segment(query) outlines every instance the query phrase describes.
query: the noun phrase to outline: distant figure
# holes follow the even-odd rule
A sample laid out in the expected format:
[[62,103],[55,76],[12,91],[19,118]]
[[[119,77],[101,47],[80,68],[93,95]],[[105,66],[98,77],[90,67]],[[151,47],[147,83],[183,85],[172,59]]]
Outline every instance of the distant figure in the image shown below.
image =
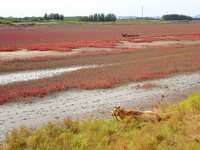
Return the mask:
[[138,34],[130,34],[122,33],[120,34],[124,37],[138,37],[140,35]]

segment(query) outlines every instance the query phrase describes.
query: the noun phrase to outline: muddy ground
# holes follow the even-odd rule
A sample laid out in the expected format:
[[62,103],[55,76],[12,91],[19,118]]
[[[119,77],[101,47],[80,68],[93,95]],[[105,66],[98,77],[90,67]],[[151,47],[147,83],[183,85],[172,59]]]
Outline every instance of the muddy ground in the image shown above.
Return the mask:
[[[92,90],[83,90],[73,89],[56,93],[46,96],[42,98],[36,98],[31,101],[17,102],[13,102],[5,104],[0,106],[0,138],[3,139],[5,138],[5,134],[13,128],[16,128],[22,125],[26,125],[30,127],[38,126],[49,121],[61,121],[65,118],[76,118],[78,119],[87,117],[91,114],[98,118],[109,118],[110,116],[109,112],[113,109],[114,106],[121,104],[121,106],[132,108],[140,110],[152,110],[158,105],[160,101],[163,101],[171,104],[176,102],[195,90],[199,91],[200,87],[200,71],[195,73],[190,73],[174,76],[169,77],[169,78],[154,80],[140,82],[136,82],[110,89]],[[153,83],[160,86],[153,87],[148,89],[137,88],[148,82]]]

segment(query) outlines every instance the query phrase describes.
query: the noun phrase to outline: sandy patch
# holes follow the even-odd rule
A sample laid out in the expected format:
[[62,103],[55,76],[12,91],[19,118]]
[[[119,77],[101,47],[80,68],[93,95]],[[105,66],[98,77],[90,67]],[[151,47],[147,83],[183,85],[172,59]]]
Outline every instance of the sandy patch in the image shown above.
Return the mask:
[[84,47],[82,48],[73,49],[70,51],[60,51],[52,50],[46,51],[30,50],[21,50],[9,52],[0,52],[0,61],[3,60],[9,60],[18,59],[22,60],[24,59],[36,57],[53,56],[66,56],[70,55],[77,54],[83,51],[100,51],[104,50],[109,51],[114,49],[108,48],[104,48],[88,47]]
[[[13,128],[16,128],[22,125],[32,126],[32,127],[40,125],[49,121],[60,121],[66,118],[78,118],[85,117],[91,114],[98,118],[105,118],[109,117],[109,113],[116,105],[120,104],[124,107],[129,107],[142,110],[151,110],[161,101],[171,102],[174,103],[177,98],[190,91],[196,88],[200,89],[200,72],[196,72],[198,73],[193,73],[174,76],[168,78],[156,80],[134,83],[111,89],[93,90],[74,90],[64,91],[49,95],[42,98],[36,98],[35,100],[27,102],[14,102],[5,104],[0,106],[0,136],[2,140],[5,136],[5,132],[6,133]],[[140,89],[137,88],[138,85],[143,85],[149,82],[151,82],[162,86],[162,88],[154,88],[150,90]]]
[[42,69],[40,70],[24,71],[8,73],[0,73],[0,85],[8,84],[10,83],[23,81],[34,80],[43,78],[47,77],[51,77],[65,73],[70,72],[71,72],[83,69],[95,68],[103,66],[104,65],[84,65],[86,66],[82,66],[66,67],[54,69]]
[[69,55],[70,52],[57,51],[53,50],[46,51],[42,51],[32,50],[34,51],[28,50],[17,50],[19,51],[5,52],[0,52],[0,60],[7,60],[20,59],[24,59],[34,57],[49,56],[64,56]]
[[118,43],[117,46],[119,48],[145,48],[159,46],[165,46],[179,44],[183,44],[187,45],[194,44],[200,44],[200,41],[156,41],[150,42],[136,43],[125,41],[121,41],[121,43]]

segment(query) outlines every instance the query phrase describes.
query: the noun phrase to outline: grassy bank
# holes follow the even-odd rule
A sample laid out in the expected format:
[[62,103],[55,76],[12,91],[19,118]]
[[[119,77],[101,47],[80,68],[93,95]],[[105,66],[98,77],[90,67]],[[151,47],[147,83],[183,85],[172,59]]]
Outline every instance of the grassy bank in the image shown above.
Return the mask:
[[115,120],[96,120],[91,117],[83,121],[74,121],[66,119],[63,123],[57,124],[50,123],[40,128],[34,129],[30,129],[26,127],[22,127],[19,129],[14,129],[8,136],[4,145],[1,149],[9,150],[26,149],[47,149],[51,150],[62,149],[79,149],[83,150],[92,149],[96,149],[100,150],[107,149],[113,149],[117,150],[130,149],[132,150],[137,149],[145,150],[156,149],[162,149],[171,150],[175,149],[180,150],[200,150],[200,94],[193,94],[179,104],[169,107],[161,103],[158,113],[162,118],[162,122],[153,123],[142,121],[133,121],[130,123],[122,123]]

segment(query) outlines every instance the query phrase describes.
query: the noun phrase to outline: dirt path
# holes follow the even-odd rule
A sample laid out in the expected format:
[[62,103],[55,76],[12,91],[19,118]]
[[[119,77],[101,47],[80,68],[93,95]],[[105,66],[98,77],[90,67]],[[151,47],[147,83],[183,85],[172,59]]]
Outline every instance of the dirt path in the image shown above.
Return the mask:
[[[0,139],[3,139],[5,137],[5,133],[13,128],[16,128],[22,125],[32,126],[36,126],[40,125],[49,121],[60,121],[64,119],[69,117],[76,118],[85,117],[92,113],[96,117],[101,118],[108,117],[110,112],[115,105],[121,104],[122,106],[126,106],[138,109],[153,109],[157,103],[158,104],[160,100],[164,100],[174,102],[174,100],[183,95],[183,93],[190,91],[195,88],[200,88],[200,72],[195,73],[185,74],[163,79],[147,81],[138,83],[133,83],[119,87],[111,89],[93,90],[74,90],[64,91],[49,95],[32,101],[26,102],[14,102],[5,104],[0,106]],[[137,89],[138,85],[142,85],[149,82],[154,83],[161,86],[158,88],[154,88],[149,90],[141,89]]]
[[165,46],[179,44],[183,44],[187,45],[194,44],[200,44],[200,41],[196,40],[197,41],[191,41],[187,40],[189,41],[183,40],[185,41],[161,41],[145,42],[137,43],[125,41],[121,41],[120,43],[117,43],[117,47],[120,48],[145,48],[152,47],[161,46]]

